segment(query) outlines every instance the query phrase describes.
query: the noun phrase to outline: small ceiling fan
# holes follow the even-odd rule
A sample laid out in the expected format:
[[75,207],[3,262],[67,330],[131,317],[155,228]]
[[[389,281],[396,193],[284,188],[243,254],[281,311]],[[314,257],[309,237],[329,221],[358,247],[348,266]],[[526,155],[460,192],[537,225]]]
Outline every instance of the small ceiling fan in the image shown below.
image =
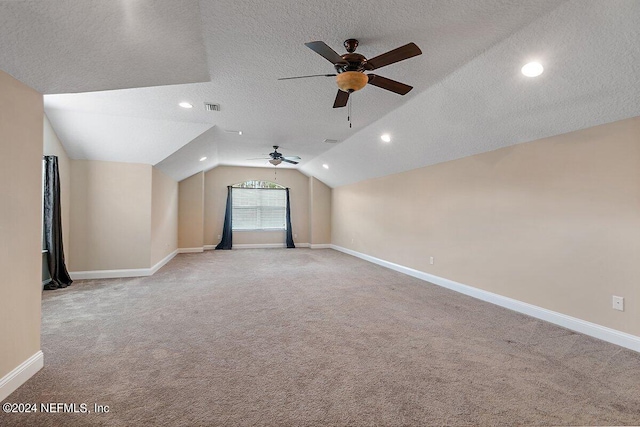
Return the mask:
[[408,93],[414,87],[374,74],[364,74],[365,71],[370,71],[417,56],[422,53],[418,46],[413,43],[409,43],[388,52],[369,59],[355,52],[359,42],[355,39],[348,39],[344,43],[347,53],[341,56],[325,43],[321,41],[315,41],[304,44],[333,64],[337,74],[321,74],[305,76],[282,78],[277,80],[283,80],[314,77],[336,77],[336,81],[339,88],[333,107],[338,108],[346,106],[351,93],[363,88],[367,83],[401,95]]
[[301,158],[297,156],[284,156],[276,150],[280,147],[278,146],[273,146],[274,150],[273,152],[269,153],[270,158],[262,158],[250,159],[255,160],[261,159],[268,160],[272,165],[276,166],[283,162],[294,164],[298,164]]

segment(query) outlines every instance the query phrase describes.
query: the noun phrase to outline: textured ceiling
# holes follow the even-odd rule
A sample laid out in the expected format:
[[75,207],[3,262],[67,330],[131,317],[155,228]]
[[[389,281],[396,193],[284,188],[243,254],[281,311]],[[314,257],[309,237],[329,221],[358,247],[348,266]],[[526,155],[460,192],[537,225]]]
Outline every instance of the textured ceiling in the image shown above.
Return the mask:
[[[270,153],[272,145],[280,145],[283,154],[303,157],[298,169],[334,186],[426,165],[639,114],[636,109],[640,2],[633,0],[543,0],[369,1],[365,3],[330,0],[300,1],[112,1],[0,1],[0,68],[47,94],[72,93],[45,96],[45,110],[71,157],[155,164],[177,180],[219,164],[269,166],[265,160],[246,160]],[[352,128],[347,127],[346,109],[331,109],[337,88],[332,78],[277,81],[280,77],[333,72],[331,65],[302,43],[321,39],[342,54],[342,40],[352,37],[360,39],[359,53],[371,57],[412,41],[419,45],[424,54],[375,72],[416,87],[405,98],[369,85],[353,95]],[[544,63],[546,72],[538,79],[527,79],[518,72],[523,63],[535,57]],[[221,103],[221,112],[204,112],[203,102]],[[384,131],[392,133],[393,143],[384,145],[378,137]],[[187,111],[176,106],[180,101],[189,101],[196,107]],[[340,144],[323,144],[325,138],[338,139]],[[85,15],[92,26],[80,20]],[[228,130],[243,130],[241,136]]]
[[210,81],[200,22],[199,5],[197,0],[112,0],[57,0],[53,1],[20,1],[0,2],[0,68],[44,94],[69,93],[193,82]]
[[[312,175],[332,186],[337,186],[464,157],[504,147],[640,115],[640,2],[635,0],[577,1],[565,4],[461,67],[427,90],[364,129],[360,130],[346,141],[302,165],[302,171]],[[545,72],[536,79],[522,76],[519,67],[532,60],[537,60],[545,65]],[[389,145],[379,140],[382,133],[389,133],[393,139]],[[322,168],[323,162],[332,166],[328,171]]]

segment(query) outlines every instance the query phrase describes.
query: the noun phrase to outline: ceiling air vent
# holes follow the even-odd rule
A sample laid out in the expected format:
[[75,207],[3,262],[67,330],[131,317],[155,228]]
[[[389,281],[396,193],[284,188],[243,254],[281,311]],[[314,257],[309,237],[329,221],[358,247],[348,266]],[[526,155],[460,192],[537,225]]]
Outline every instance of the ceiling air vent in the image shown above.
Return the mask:
[[333,139],[324,139],[323,143],[329,143],[334,144],[338,142],[337,140]]
[[206,112],[207,111],[220,111],[220,104],[209,103],[205,102],[204,104]]

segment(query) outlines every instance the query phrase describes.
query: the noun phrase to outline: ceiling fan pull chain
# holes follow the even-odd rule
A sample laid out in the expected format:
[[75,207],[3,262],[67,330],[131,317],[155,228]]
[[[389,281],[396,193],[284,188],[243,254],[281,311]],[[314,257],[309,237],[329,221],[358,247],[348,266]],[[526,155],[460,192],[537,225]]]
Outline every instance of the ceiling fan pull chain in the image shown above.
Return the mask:
[[351,119],[350,121],[351,115],[351,109],[352,101],[352,97],[349,97],[348,104],[348,119],[350,129],[352,126]]

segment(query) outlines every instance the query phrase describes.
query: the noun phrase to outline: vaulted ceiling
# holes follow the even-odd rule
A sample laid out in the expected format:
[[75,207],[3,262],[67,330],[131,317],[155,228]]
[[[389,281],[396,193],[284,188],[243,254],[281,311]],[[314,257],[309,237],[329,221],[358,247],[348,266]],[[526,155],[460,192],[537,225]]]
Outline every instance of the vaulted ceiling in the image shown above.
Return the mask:
[[[431,0],[376,0],[361,2],[330,0],[197,1],[193,0],[84,0],[20,1],[0,1],[0,68],[45,94],[45,111],[71,158],[154,164],[177,180],[220,164],[273,167],[264,160],[247,160],[266,155],[274,144],[285,154],[303,157],[297,168],[334,186],[411,169],[629,117],[640,115],[640,2],[633,0]],[[334,72],[330,63],[303,45],[307,41],[322,40],[342,55],[346,38],[359,38],[358,52],[369,58],[412,41],[421,48],[423,55],[380,69],[375,73],[415,86],[405,97],[369,85],[352,95],[351,129],[347,121],[347,108],[332,109],[337,89],[333,77],[278,81],[282,77]],[[546,71],[536,79],[523,76],[519,69],[529,60],[541,61]],[[220,103],[220,112],[205,111],[204,102]],[[379,140],[382,132],[392,135],[390,144]],[[183,100],[194,105],[191,110],[177,107]],[[323,143],[324,138],[338,140],[333,144]]]

